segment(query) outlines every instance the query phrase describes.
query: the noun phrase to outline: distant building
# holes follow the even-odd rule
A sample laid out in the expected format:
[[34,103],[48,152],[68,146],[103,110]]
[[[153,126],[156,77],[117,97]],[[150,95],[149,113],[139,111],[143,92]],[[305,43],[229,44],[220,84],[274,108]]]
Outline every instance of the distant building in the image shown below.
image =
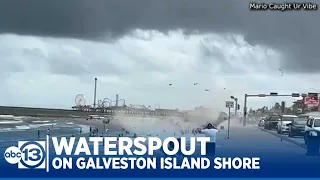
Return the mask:
[[177,109],[155,109],[156,112],[161,113],[177,113],[180,111]]
[[304,108],[304,112],[313,111],[319,111],[319,105],[305,105],[303,99],[299,99],[301,100],[294,101],[292,106],[291,108],[295,111],[300,113],[301,110],[301,113]]
[[305,106],[304,105],[303,99],[299,99],[301,100],[294,101],[292,107],[294,109],[301,109]]

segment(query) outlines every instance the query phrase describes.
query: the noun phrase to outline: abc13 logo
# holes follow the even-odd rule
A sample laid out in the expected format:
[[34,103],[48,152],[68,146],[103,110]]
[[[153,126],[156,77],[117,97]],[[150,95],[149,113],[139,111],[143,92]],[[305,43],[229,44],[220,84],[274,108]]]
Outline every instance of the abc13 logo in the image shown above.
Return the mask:
[[46,143],[45,141],[18,141],[18,146],[11,146],[7,148],[4,154],[4,157],[7,162],[11,164],[18,164],[18,168],[21,169],[45,169],[46,167],[46,161],[47,161],[46,157],[46,153],[45,149]]

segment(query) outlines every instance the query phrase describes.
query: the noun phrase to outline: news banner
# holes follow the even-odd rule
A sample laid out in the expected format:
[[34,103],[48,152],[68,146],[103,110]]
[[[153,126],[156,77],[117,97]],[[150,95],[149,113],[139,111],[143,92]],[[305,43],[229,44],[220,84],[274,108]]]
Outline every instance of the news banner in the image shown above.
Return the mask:
[[[122,156],[126,155],[131,156],[150,156],[154,155],[156,151],[161,149],[168,156],[176,155],[180,149],[183,156],[189,156],[195,153],[195,143],[200,141],[201,145],[200,155],[206,156],[206,143],[211,141],[209,137],[190,137],[191,148],[187,150],[186,143],[186,138],[182,136],[180,143],[176,138],[170,137],[163,140],[157,137],[137,137],[134,140],[128,137],[89,137],[88,141],[86,137],[80,137],[76,144],[76,137],[71,137],[69,141],[64,137],[59,140],[52,136],[53,150],[58,157],[55,157],[49,163],[49,153],[50,149],[48,145],[50,138],[48,135],[47,141],[37,141],[33,142],[23,141],[18,141],[18,147],[12,146],[5,151],[5,158],[8,163],[13,164],[18,164],[18,168],[30,168],[45,169],[48,173],[51,167],[55,169],[71,169],[75,168],[80,169],[153,169],[207,169],[211,167],[212,159],[204,157],[193,158],[189,159],[185,157],[181,159],[174,157],[162,157],[158,158],[142,157],[106,157],[107,156]],[[259,158],[246,158],[242,159],[238,158],[221,158],[217,157],[213,159],[213,168],[218,169],[259,169]],[[174,145],[173,149],[168,148],[171,141]],[[102,156],[101,155],[105,157],[90,157],[88,156]],[[103,147],[99,146],[99,143],[103,143]],[[149,145],[142,144],[146,142]],[[91,147],[88,146],[92,143]],[[179,160],[182,160],[180,164]]]
[[[306,169],[311,170],[318,170],[319,166],[311,167],[318,164],[305,165],[298,167],[287,160],[286,157],[280,157],[276,154],[263,158],[256,156],[251,152],[246,153],[252,155],[245,157],[235,157],[231,151],[229,156],[218,156],[211,153],[212,149],[209,137],[182,137],[178,138],[174,137],[161,138],[157,137],[137,137],[135,138],[125,137],[55,137],[47,136],[45,141],[18,141],[16,145],[7,147],[4,152],[4,160],[1,164],[1,177],[12,178],[78,178],[101,178],[105,177],[114,178],[180,178],[184,177],[193,178],[208,178],[217,177],[221,178],[232,177],[291,177],[286,172],[294,171],[298,169],[300,172]],[[273,160],[278,160],[281,158],[284,160],[279,163],[269,164]],[[314,177],[314,174],[309,172],[309,176]],[[294,175],[300,177],[299,173]],[[234,151],[237,151],[236,145]]]

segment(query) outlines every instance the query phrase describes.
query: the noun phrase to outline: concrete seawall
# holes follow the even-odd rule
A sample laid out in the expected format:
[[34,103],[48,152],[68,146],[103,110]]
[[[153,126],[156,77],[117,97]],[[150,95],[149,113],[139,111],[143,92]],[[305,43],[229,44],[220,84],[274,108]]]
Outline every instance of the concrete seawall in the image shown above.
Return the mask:
[[0,114],[5,115],[23,116],[42,117],[70,117],[74,116],[87,117],[92,114],[98,114],[100,113],[90,112],[86,112],[69,110],[61,109],[54,109],[38,108],[20,107],[16,107],[0,106]]
[[166,113],[159,111],[144,110],[138,109],[127,109],[123,108],[108,110],[106,112],[92,111],[80,111],[74,110],[60,109],[38,108],[22,107],[18,107],[0,106],[0,114],[3,115],[25,116],[38,117],[67,117],[65,118],[72,117],[87,117],[91,115],[110,116],[122,115],[125,116],[183,116],[183,114],[181,113],[174,114]]
[[40,108],[20,107],[16,107],[0,106],[0,114],[3,115],[26,116],[37,117],[70,118],[78,117],[83,118],[87,118],[91,115],[110,116],[115,116],[119,115],[124,116],[129,116],[133,117],[138,116],[142,117],[151,116],[155,117],[174,116],[184,119],[185,122],[197,122],[197,124],[204,124],[207,122],[212,122],[217,125],[224,120],[222,119],[218,119],[215,117],[208,116],[206,115],[202,116],[198,114],[196,115],[191,114],[187,115],[180,115],[182,114],[174,115],[170,115],[166,114],[166,115],[160,113],[152,112],[147,112],[124,110],[117,110],[106,112],[96,112],[80,111],[61,109],[52,109]]

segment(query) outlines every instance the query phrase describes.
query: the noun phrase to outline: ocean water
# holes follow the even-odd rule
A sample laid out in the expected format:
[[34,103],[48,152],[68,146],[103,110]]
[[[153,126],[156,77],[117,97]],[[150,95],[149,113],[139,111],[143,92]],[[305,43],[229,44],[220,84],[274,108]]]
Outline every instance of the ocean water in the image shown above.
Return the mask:
[[80,135],[80,128],[83,135],[89,133],[90,126],[75,123],[70,119],[46,118],[38,118],[21,116],[5,115],[0,115],[0,143],[6,141],[15,141],[19,140],[38,139],[38,130],[40,133],[40,138],[45,138],[48,129],[50,129],[50,134],[53,136],[65,136]]

